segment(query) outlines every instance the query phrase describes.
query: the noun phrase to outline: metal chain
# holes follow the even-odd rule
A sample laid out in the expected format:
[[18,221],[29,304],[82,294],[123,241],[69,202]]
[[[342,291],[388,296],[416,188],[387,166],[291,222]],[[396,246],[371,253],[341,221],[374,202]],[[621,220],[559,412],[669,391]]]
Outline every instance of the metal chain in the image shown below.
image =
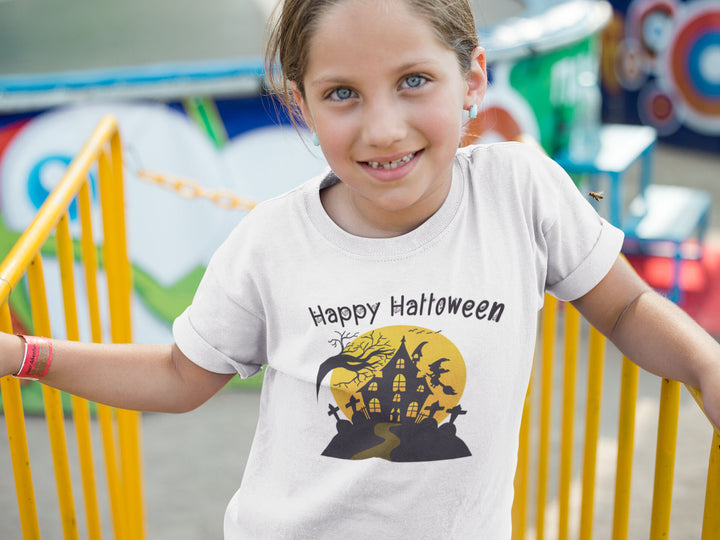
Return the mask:
[[217,206],[226,210],[250,211],[257,205],[256,201],[244,198],[228,190],[208,190],[195,181],[188,179],[160,173],[143,168],[141,159],[133,146],[127,145],[123,147],[125,158],[124,163],[125,167],[141,180],[153,184],[187,199],[200,198],[208,200]]
[[138,169],[135,173],[139,178],[147,182],[158,186],[175,193],[181,197],[189,199],[199,198],[206,199],[221,208],[229,210],[250,211],[256,206],[256,202],[239,196],[228,190],[208,190],[196,182],[191,180],[164,174],[154,172],[143,169]]

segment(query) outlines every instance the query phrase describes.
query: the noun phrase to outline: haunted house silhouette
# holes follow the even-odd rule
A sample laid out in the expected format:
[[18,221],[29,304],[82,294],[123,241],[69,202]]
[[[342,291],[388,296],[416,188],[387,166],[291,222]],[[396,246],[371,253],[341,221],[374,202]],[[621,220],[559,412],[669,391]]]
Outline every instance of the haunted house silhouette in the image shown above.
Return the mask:
[[[418,365],[422,357],[422,351],[427,342],[420,343],[410,356],[404,335],[400,345],[389,362],[379,371],[359,390],[364,406],[359,408],[361,401],[353,393],[347,403],[329,404],[327,415],[335,418],[337,432],[322,454],[326,456],[347,459],[383,458],[392,461],[423,461],[452,459],[470,456],[471,452],[462,440],[457,437],[455,422],[458,417],[467,413],[458,405],[447,410],[451,420],[439,426],[435,415],[444,409],[437,400],[432,400],[433,388],[441,387],[444,394],[455,394],[454,390],[440,381],[440,374],[448,371],[440,367],[447,359],[441,358],[430,365],[431,375],[422,375]],[[341,419],[339,413],[341,406],[352,410],[352,421]]]
[[371,419],[398,423],[417,420],[421,415],[423,406],[428,396],[432,393],[424,377],[420,375],[420,370],[417,365],[422,356],[422,349],[426,342],[422,343],[415,348],[412,357],[407,350],[404,336],[395,354],[385,367],[374,376],[360,391],[364,401],[368,415]]

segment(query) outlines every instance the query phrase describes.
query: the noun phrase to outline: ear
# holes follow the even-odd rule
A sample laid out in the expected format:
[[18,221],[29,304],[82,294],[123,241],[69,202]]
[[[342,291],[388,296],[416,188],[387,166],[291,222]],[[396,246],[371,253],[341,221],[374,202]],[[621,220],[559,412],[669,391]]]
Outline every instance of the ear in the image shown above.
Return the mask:
[[468,108],[475,104],[479,106],[483,99],[487,88],[487,71],[485,50],[481,47],[476,47],[472,54],[471,64],[471,68],[466,77],[467,86],[467,94],[465,98],[465,104]]
[[289,86],[292,93],[293,97],[299,108],[302,114],[304,120],[309,129],[314,130],[314,123],[305,99],[294,81],[290,81]]

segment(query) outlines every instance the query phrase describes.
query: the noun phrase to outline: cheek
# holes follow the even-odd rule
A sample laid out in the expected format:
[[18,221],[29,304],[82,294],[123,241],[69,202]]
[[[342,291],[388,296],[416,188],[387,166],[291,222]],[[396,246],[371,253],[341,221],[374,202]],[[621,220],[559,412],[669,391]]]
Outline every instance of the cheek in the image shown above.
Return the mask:
[[453,137],[457,133],[458,141],[462,130],[463,118],[463,104],[462,97],[450,90],[434,95],[432,99],[423,104],[420,119],[424,126],[433,133],[443,137]]
[[346,126],[343,122],[337,121],[333,122],[325,122],[321,131],[320,136],[322,144],[322,151],[329,165],[335,170],[342,162],[346,161],[351,152],[351,144],[352,138],[350,126]]
[[424,130],[429,134],[429,138],[437,143],[445,142],[451,146],[457,146],[462,134],[462,121],[463,123],[462,109],[455,110],[451,108],[446,107],[435,109],[427,109],[428,113],[423,116],[423,122]]

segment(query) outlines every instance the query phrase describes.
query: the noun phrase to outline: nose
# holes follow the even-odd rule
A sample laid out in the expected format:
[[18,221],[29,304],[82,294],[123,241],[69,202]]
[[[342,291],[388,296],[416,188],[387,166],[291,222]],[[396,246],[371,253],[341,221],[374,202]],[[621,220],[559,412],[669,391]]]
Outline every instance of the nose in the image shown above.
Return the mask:
[[407,132],[407,125],[404,112],[401,106],[393,98],[378,98],[373,100],[367,100],[364,107],[363,116],[363,139],[366,144],[373,147],[382,148],[391,146],[405,137]]

